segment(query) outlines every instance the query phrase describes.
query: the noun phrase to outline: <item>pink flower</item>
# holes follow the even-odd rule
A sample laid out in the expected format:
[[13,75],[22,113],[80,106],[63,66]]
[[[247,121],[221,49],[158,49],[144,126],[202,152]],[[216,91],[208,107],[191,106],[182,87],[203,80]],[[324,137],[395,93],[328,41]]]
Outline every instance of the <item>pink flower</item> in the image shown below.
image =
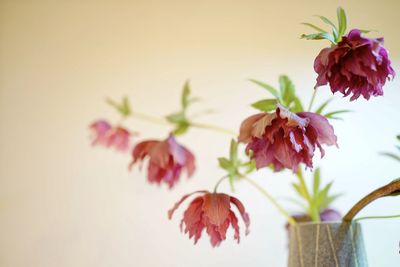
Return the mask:
[[352,94],[350,100],[356,100],[361,94],[366,100],[373,96],[383,95],[383,87],[387,79],[396,75],[391,65],[391,61],[389,59],[387,50],[383,47],[383,38],[372,39],[361,37],[361,30],[354,29],[337,44],[331,47],[323,49],[316,58],[314,64],[314,68],[318,75],[317,80],[316,87],[329,84],[332,92],[340,92],[345,96]]
[[237,198],[221,193],[211,193],[207,191],[197,191],[190,194],[183,196],[181,200],[175,204],[173,208],[168,211],[168,217],[171,219],[175,211],[183,201],[193,194],[200,193],[203,195],[197,197],[190,203],[183,216],[180,226],[182,232],[183,225],[185,225],[185,233],[188,233],[190,240],[193,236],[195,245],[200,238],[204,228],[210,237],[210,240],[213,247],[219,246],[222,241],[226,239],[226,232],[230,225],[232,226],[235,232],[234,238],[239,244],[240,240],[240,237],[238,221],[237,217],[231,208],[231,204],[234,204],[239,212],[246,226],[246,236],[249,232],[248,228],[250,223],[249,216],[246,212],[244,206]]
[[277,110],[273,113],[260,113],[249,117],[242,122],[240,129],[239,141],[247,144],[246,151],[255,161],[257,169],[271,165],[276,172],[286,168],[296,171],[300,163],[304,163],[308,167],[312,168],[312,160],[316,146],[320,149],[321,157],[325,156],[321,144],[336,145],[337,140],[333,128],[325,117],[316,113],[308,112],[292,113],[278,103]]
[[92,145],[102,145],[108,147],[113,147],[120,151],[126,151],[129,147],[129,141],[131,133],[127,130],[121,127],[112,127],[107,121],[103,120],[98,120],[90,125],[90,128],[93,133],[93,138]]
[[177,143],[172,133],[165,141],[149,140],[138,143],[132,151],[133,160],[131,166],[137,162],[142,161],[147,157],[149,158],[148,169],[148,181],[151,183],[155,183],[159,184],[162,182],[166,182],[171,189],[179,179],[180,176],[183,169],[185,169],[189,178],[195,172],[195,157],[189,150]]

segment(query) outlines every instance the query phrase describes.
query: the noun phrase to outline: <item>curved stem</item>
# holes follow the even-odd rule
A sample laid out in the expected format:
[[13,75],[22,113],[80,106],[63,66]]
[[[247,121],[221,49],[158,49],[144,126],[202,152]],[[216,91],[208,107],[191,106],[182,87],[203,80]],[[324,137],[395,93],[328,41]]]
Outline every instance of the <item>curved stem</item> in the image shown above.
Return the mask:
[[218,126],[206,124],[192,122],[191,121],[190,126],[197,128],[206,129],[215,131],[227,134],[232,135],[236,137],[238,134],[235,132]]
[[351,221],[356,215],[358,213],[367,206],[367,205],[381,197],[394,196],[398,195],[400,192],[400,179],[397,179],[384,186],[373,191],[363,198],[352,207],[345,216],[344,215],[343,221]]
[[297,178],[298,177],[300,183],[301,189],[303,193],[305,198],[309,205],[309,214],[313,221],[316,222],[320,222],[320,216],[318,208],[315,205],[312,197],[308,190],[307,186],[305,182],[303,174],[300,167],[296,173]]
[[308,110],[306,111],[310,112],[314,101],[316,96],[317,90],[317,88],[314,88],[314,92],[313,92],[308,108]]
[[245,176],[241,178],[243,179],[253,186],[269,200],[278,210],[283,216],[285,216],[289,224],[294,225],[296,224],[296,222],[292,216],[276,201],[274,197],[273,197],[261,186],[251,179]]
[[379,216],[371,216],[361,217],[354,220],[355,221],[357,222],[361,220],[372,219],[381,219],[396,218],[400,218],[400,213],[399,215],[395,215]]
[[219,185],[221,184],[221,182],[227,178],[228,178],[228,176],[224,176],[218,180],[214,188],[214,193],[216,193]]

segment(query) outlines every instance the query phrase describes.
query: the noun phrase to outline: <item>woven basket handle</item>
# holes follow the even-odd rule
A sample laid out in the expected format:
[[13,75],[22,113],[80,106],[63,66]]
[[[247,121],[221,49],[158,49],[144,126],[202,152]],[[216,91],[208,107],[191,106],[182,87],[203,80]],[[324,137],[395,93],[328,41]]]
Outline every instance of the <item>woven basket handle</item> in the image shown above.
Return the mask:
[[367,195],[354,205],[344,217],[343,220],[348,222],[353,220],[354,217],[363,209],[369,204],[374,201],[380,198],[390,196],[395,196],[400,195],[400,178],[399,178],[384,186],[375,190],[369,194]]

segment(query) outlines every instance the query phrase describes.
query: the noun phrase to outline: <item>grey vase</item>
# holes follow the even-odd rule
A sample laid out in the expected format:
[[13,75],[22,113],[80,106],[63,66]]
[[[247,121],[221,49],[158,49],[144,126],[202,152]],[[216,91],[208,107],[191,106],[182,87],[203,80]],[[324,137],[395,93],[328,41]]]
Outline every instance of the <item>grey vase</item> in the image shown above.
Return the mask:
[[290,227],[289,238],[289,252],[288,267],[368,267],[361,226],[359,223],[353,222],[348,223],[336,222],[324,222],[320,223],[301,223]]

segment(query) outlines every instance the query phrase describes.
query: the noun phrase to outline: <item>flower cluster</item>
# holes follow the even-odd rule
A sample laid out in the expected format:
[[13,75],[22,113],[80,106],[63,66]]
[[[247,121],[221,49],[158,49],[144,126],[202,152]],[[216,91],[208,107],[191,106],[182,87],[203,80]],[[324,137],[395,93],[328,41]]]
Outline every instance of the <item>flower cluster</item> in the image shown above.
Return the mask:
[[275,113],[261,113],[253,115],[243,121],[240,128],[239,141],[247,144],[246,151],[255,160],[257,169],[271,165],[275,171],[279,171],[285,168],[291,169],[296,172],[300,163],[304,163],[308,167],[313,168],[312,160],[314,153],[316,147],[320,148],[321,156],[325,155],[321,144],[332,145],[336,145],[337,140],[333,128],[324,116],[310,112],[305,112],[293,113],[278,104]]
[[[217,183],[212,192],[204,190],[185,195],[168,212],[169,220],[184,201],[195,194],[200,194],[192,200],[183,214],[180,226],[181,230],[197,243],[204,231],[209,235],[212,247],[218,246],[225,240],[228,229],[232,227],[235,239],[239,244],[240,238],[238,212],[244,222],[246,236],[249,231],[250,218],[242,203],[235,197],[217,191],[219,184],[227,178],[233,190],[233,184],[238,181],[246,180],[268,199],[287,219],[288,223],[293,224],[309,221],[334,221],[342,219],[340,213],[331,208],[331,204],[340,194],[330,194],[332,182],[322,185],[319,167],[313,170],[312,190],[306,183],[302,168],[313,169],[313,158],[318,148],[321,158],[325,155],[324,146],[338,146],[334,128],[327,119],[337,119],[338,115],[349,110],[339,110],[322,114],[331,99],[327,100],[316,109],[312,109],[316,91],[315,89],[307,111],[295,90],[294,84],[287,75],[280,75],[279,80],[279,88],[254,79],[250,80],[266,90],[273,98],[262,99],[250,105],[262,112],[248,117],[241,123],[239,134],[233,133],[236,139],[231,140],[229,156],[218,158],[219,164],[225,175]],[[191,104],[198,100],[190,95],[189,81],[183,85],[180,110],[161,118],[133,111],[127,97],[123,98],[121,104],[109,99],[106,101],[119,112],[123,122],[130,117],[172,126],[168,137],[164,140],[150,139],[138,142],[131,150],[130,136],[137,134],[120,125],[114,126],[104,120],[97,120],[89,126],[93,134],[92,144],[115,148],[120,151],[132,150],[132,158],[129,169],[137,164],[141,166],[146,162],[148,183],[165,184],[171,189],[175,186],[184,172],[190,177],[195,173],[195,155],[184,146],[177,142],[177,136],[185,134],[192,128],[201,128],[231,134],[233,132],[217,126],[194,122],[188,111]],[[301,36],[310,40],[330,40],[331,46],[321,50],[314,62],[314,69],[318,76],[315,88],[328,84],[332,93],[339,92],[353,101],[361,96],[368,100],[372,96],[383,95],[383,87],[387,81],[395,76],[387,51],[383,46],[383,38],[372,39],[361,35],[366,32],[355,28],[346,34],[347,20],[344,10],[338,7],[338,27],[324,16],[319,17],[332,28],[330,32],[309,23],[303,23],[319,32]],[[247,176],[255,170],[269,167],[276,172],[290,169],[299,180],[291,184],[301,200],[294,200],[304,207],[304,211],[293,215],[285,210],[269,192]],[[385,153],[385,155],[400,160],[397,154]],[[246,147],[241,156],[238,152],[241,144]],[[232,211],[235,206],[237,212]]]
[[391,61],[389,59],[387,50],[383,47],[383,38],[372,39],[361,36],[361,31],[357,29],[353,29],[337,44],[331,47],[322,49],[316,58],[314,64],[314,68],[318,75],[317,80],[316,87],[329,84],[332,92],[339,92],[346,96],[351,95],[350,100],[354,100],[362,96],[367,100],[372,96],[378,96],[383,95],[383,87],[387,79],[396,75],[391,65]]

